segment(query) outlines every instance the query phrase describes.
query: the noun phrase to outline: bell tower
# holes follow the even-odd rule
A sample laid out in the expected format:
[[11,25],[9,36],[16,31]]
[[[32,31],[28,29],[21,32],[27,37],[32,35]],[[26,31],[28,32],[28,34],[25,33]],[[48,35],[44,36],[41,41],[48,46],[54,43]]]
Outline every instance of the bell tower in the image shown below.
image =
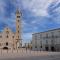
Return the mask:
[[18,8],[16,11],[16,48],[22,47],[22,43],[21,32],[21,13]]

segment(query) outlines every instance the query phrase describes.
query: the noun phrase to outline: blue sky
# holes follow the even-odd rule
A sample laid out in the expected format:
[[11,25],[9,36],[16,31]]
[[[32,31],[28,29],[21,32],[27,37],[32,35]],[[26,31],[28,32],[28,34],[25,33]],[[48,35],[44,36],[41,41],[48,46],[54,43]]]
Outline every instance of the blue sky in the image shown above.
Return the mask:
[[23,42],[27,42],[31,40],[32,34],[32,33],[46,31],[50,29],[53,29],[60,28],[60,0],[41,0],[43,1],[39,0],[0,0],[0,31],[3,31],[4,28],[8,26],[8,27],[12,29],[12,31],[13,31],[17,30],[15,29],[16,25],[15,26],[16,19],[15,18],[16,16],[15,15],[17,5],[22,13],[22,34]]

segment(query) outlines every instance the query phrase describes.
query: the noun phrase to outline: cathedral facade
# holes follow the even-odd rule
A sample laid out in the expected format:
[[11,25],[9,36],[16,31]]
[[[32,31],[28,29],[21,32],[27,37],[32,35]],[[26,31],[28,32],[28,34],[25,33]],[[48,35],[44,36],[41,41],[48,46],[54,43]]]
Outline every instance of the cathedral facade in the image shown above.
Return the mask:
[[16,15],[16,32],[12,32],[12,30],[8,27],[5,28],[3,32],[0,32],[0,49],[17,49],[21,47],[22,47],[22,43],[21,34],[21,14],[19,10],[17,8]]

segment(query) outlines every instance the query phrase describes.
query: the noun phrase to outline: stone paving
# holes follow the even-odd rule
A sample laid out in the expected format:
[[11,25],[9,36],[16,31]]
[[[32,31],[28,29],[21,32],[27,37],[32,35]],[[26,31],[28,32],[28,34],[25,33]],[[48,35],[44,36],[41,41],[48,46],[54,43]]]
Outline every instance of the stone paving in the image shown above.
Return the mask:
[[36,59],[41,60],[52,60],[53,59],[54,60],[59,59],[60,60],[60,52],[52,52],[40,51],[32,51],[28,50],[26,51],[25,49],[21,49],[19,50],[0,50],[0,60],[3,60],[1,59],[6,60],[4,59],[9,60],[9,59],[12,60],[22,60],[26,59],[27,60],[27,59],[32,60]]

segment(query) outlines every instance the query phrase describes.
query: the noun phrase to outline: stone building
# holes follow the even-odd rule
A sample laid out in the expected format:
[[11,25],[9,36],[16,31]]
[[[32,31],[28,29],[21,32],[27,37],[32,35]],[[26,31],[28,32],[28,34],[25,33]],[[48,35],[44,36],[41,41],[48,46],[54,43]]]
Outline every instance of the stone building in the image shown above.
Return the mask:
[[0,32],[0,49],[19,49],[17,48],[22,47],[22,43],[21,34],[21,14],[19,10],[17,8],[16,15],[16,32],[14,32],[8,27],[4,27],[6,28],[2,31],[4,32]]
[[32,34],[32,49],[35,50],[50,51],[60,51],[60,28],[56,29],[55,29],[43,32],[37,33]]

